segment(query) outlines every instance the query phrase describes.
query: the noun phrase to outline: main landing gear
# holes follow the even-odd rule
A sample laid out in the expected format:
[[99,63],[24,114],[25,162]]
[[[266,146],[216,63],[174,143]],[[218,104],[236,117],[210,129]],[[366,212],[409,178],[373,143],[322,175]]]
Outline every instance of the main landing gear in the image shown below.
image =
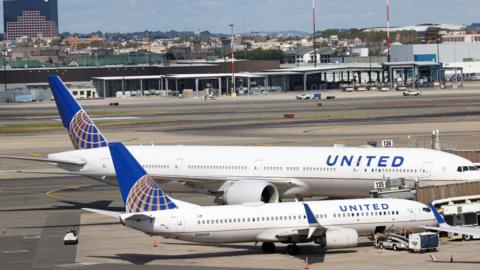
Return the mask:
[[295,244],[291,244],[287,246],[287,253],[290,255],[298,255],[300,251],[300,248]]
[[[261,248],[262,246],[262,250],[266,253],[273,253],[276,251],[276,247],[274,243],[270,242],[263,242]],[[287,253],[287,254],[292,255],[298,255],[300,252],[300,248],[295,244],[290,244],[286,247]]]
[[276,247],[274,243],[270,242],[264,242],[262,245],[262,250],[267,253],[274,253],[276,249]]

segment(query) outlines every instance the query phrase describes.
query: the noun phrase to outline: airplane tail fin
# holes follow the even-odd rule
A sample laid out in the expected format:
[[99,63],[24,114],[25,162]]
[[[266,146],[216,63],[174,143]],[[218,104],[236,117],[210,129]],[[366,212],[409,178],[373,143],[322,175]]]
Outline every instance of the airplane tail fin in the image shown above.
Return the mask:
[[86,149],[103,147],[107,146],[108,142],[107,140],[75,98],[62,81],[59,76],[53,75],[48,77],[51,90],[55,100],[59,114],[61,118],[64,127],[66,128],[72,143],[75,149]]
[[166,210],[178,208],[177,204],[167,195],[165,193],[161,188],[146,172],[143,168],[122,143],[112,142],[109,146],[110,151],[122,197],[127,213],[136,213],[150,211]]

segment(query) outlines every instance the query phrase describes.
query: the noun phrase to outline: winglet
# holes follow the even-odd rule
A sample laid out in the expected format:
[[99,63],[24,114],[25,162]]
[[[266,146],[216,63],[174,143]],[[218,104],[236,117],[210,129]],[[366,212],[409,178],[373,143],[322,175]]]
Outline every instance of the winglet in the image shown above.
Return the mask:
[[317,225],[319,224],[315,216],[310,208],[307,203],[303,203],[305,210],[307,218],[309,225]]
[[434,204],[430,203],[428,205],[429,207],[433,213],[439,225],[444,224],[445,224],[445,220],[443,218],[433,205]]

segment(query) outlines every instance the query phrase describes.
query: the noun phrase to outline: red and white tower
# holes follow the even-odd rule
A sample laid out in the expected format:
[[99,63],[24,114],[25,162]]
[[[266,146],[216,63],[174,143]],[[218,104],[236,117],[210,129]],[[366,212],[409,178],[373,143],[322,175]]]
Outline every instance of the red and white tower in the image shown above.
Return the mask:
[[387,0],[386,14],[387,26],[387,62],[390,62],[391,48],[390,28],[390,0]]

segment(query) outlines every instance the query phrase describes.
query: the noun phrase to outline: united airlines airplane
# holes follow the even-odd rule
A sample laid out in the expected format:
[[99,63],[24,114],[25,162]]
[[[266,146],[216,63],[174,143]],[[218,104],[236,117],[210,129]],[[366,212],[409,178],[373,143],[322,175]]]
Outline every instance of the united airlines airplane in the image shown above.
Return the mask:
[[122,224],[150,235],[156,235],[193,242],[210,243],[263,242],[262,249],[267,252],[275,252],[275,242],[288,243],[287,252],[293,255],[299,252],[298,243],[313,242],[327,248],[345,248],[358,246],[358,236],[369,235],[387,230],[406,229],[418,231],[421,226],[432,226],[436,224],[435,218],[428,207],[418,202],[396,199],[361,199],[281,203],[271,204],[260,203],[237,205],[211,206],[202,207],[174,199],[168,196],[121,143],[110,143],[109,147],[122,197],[125,205],[126,213],[89,209],[84,210],[119,218]]
[[[340,198],[366,197],[376,181],[388,179],[404,179],[409,183],[419,182],[423,184],[457,181],[480,180],[480,171],[467,159],[445,152],[419,148],[373,148],[351,147],[278,147],[222,146],[137,145],[127,147],[148,173],[169,192],[190,192],[195,191],[215,195],[218,203],[231,204],[260,201],[267,202],[278,202],[281,198],[290,197],[330,196]],[[62,122],[68,133],[75,150],[58,153],[49,154],[47,159],[24,157],[3,157],[49,162],[73,174],[85,175],[112,184],[116,184],[113,165],[107,147],[108,141],[86,112],[76,100],[58,76],[50,76],[49,81]]]

